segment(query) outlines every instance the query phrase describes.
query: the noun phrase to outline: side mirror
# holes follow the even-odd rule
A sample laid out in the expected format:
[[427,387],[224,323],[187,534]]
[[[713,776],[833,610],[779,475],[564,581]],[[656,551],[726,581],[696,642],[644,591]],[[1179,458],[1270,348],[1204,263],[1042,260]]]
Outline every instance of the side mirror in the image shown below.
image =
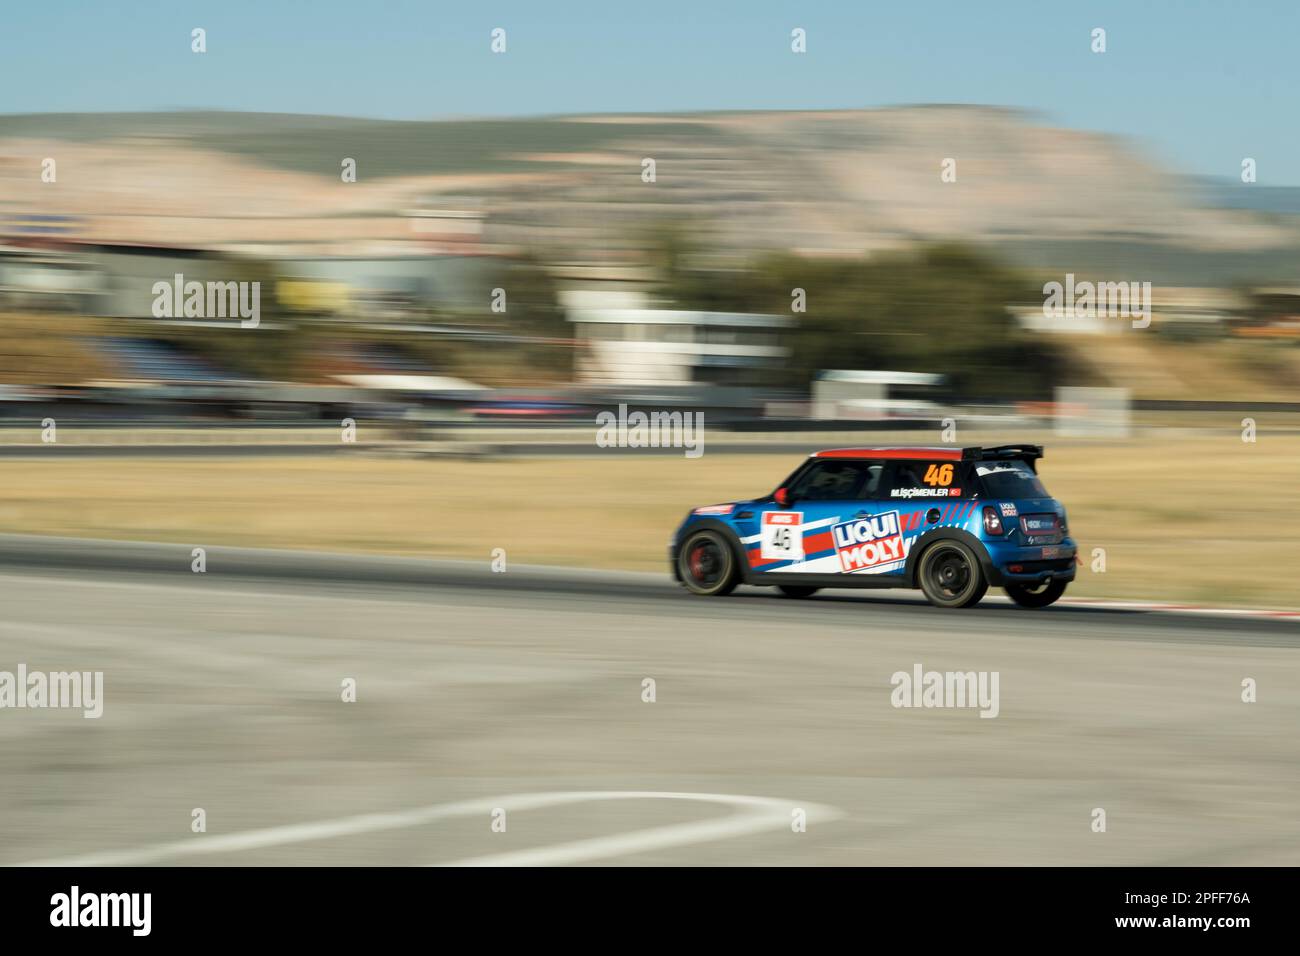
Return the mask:
[[790,496],[787,488],[779,488],[774,495],[774,501],[780,506],[784,507],[790,505]]

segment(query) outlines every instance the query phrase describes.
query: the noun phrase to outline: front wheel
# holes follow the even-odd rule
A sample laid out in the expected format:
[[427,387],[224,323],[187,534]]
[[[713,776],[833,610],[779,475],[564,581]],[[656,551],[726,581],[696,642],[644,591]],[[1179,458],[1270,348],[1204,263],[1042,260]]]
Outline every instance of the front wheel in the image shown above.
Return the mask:
[[948,540],[938,542],[928,548],[921,556],[917,578],[923,592],[932,605],[945,608],[963,608],[977,603],[986,593],[988,585],[977,558],[970,548],[958,541]]
[[1042,608],[1050,605],[1060,598],[1066,590],[1067,582],[1062,580],[1053,579],[1032,585],[1009,584],[1005,586],[1005,590],[1008,595],[1017,605],[1027,608]]
[[691,535],[683,544],[678,555],[678,572],[683,585],[694,594],[705,596],[723,596],[730,593],[739,584],[739,576],[734,553],[728,543],[717,531],[704,530]]
[[795,598],[804,598],[809,597],[817,592],[819,588],[814,586],[794,585],[778,585],[777,588],[781,593],[788,597]]

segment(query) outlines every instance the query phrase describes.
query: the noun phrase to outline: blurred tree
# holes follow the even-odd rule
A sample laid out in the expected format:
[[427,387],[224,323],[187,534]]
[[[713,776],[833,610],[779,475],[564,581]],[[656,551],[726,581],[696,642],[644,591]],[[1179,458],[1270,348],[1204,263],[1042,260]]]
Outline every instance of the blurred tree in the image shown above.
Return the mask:
[[501,321],[502,330],[512,335],[532,337],[538,340],[506,347],[517,354],[511,356],[517,364],[532,367],[551,375],[570,376],[573,366],[572,328],[560,303],[555,283],[549,272],[536,256],[526,255],[506,262],[494,277],[491,287],[504,293],[504,311],[493,316]]
[[953,393],[964,398],[1017,399],[1049,397],[1065,370],[1061,353],[1044,335],[1023,330],[1007,310],[1008,304],[1033,300],[1032,283],[973,248],[956,244],[933,244],[856,260],[810,259],[788,254],[773,254],[740,271],[692,270],[679,265],[666,292],[682,308],[791,314],[793,289],[806,291],[806,312],[794,313],[795,323],[786,339],[792,358],[775,384],[804,388],[818,371],[828,369],[875,369],[938,373],[947,377]]

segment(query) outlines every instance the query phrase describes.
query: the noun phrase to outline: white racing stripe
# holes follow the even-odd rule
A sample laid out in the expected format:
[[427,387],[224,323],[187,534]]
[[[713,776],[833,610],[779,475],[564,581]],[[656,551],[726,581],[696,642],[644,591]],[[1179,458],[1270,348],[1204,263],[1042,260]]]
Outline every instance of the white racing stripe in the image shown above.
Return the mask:
[[721,819],[658,827],[533,849],[469,858],[436,865],[459,866],[502,866],[557,865],[687,845],[789,828],[795,807],[803,809],[809,820],[827,821],[842,816],[838,810],[819,804],[754,796],[680,792],[632,791],[574,791],[521,794],[429,806],[401,812],[352,816],[329,821],[274,827],[218,836],[197,835],[190,839],[72,857],[38,860],[14,865],[80,867],[141,865],[185,857],[239,852],[421,825],[459,817],[482,816],[486,821],[497,807],[515,813],[571,804],[612,800],[664,799],[723,804],[739,811]]

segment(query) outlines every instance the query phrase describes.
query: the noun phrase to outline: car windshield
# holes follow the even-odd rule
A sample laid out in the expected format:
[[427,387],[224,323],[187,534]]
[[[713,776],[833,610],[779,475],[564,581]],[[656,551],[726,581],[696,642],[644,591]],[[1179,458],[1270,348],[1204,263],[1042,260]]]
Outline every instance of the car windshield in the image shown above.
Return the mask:
[[1012,499],[1049,497],[1048,493],[1036,474],[1024,461],[1018,460],[983,461],[976,465],[976,472],[988,497]]

